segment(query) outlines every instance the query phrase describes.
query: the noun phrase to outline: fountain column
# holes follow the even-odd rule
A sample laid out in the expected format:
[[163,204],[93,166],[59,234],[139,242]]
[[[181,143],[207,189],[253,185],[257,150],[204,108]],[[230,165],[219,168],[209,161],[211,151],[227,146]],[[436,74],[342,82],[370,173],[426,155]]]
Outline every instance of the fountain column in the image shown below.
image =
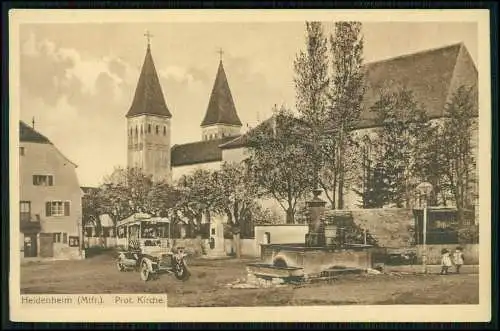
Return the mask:
[[322,200],[319,196],[323,191],[320,189],[315,189],[313,192],[313,198],[307,202],[307,206],[309,210],[308,221],[309,229],[306,235],[306,246],[314,247],[323,246],[324,244],[324,230],[322,227],[322,216],[326,209],[326,201]]

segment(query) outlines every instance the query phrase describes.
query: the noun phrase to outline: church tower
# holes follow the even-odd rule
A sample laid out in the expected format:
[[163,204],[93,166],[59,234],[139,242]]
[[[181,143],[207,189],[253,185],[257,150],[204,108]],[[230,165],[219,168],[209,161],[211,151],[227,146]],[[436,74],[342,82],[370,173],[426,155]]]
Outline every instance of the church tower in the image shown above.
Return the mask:
[[216,77],[205,116],[201,124],[203,140],[210,140],[239,135],[241,130],[242,124],[237,114],[232,96],[224,69],[222,59],[222,51],[220,51],[221,57]]
[[153,61],[149,39],[150,36],[148,32],[146,36],[148,40],[146,54],[131,106],[126,116],[127,120],[128,150],[128,167],[132,167],[141,168],[144,173],[153,176],[153,180],[157,181],[164,180],[171,182],[170,152],[171,132],[171,114],[167,106],[156,69]]

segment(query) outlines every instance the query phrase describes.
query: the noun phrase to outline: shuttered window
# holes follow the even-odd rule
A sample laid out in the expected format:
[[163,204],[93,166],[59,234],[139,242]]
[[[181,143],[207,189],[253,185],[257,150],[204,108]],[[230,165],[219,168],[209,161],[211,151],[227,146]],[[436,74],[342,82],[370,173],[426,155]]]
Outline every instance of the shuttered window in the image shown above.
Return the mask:
[[50,202],[46,202],[46,216],[70,216],[70,202],[68,201],[48,201]]

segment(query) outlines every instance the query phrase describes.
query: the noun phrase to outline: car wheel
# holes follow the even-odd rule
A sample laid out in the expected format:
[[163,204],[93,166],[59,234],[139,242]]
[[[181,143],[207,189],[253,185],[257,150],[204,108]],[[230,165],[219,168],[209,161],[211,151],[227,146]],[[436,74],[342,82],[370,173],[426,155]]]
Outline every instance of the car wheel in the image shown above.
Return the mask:
[[146,262],[144,262],[141,264],[140,273],[141,278],[143,281],[147,281],[151,279],[151,273],[148,266]]

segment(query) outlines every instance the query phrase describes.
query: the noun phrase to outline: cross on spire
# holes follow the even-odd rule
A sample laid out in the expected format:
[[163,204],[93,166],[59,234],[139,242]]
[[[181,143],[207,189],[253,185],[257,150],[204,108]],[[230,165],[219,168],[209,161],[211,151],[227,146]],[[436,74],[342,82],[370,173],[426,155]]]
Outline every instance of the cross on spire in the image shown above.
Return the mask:
[[222,63],[222,56],[224,52],[223,51],[221,47],[217,52],[219,53],[220,60]]
[[150,46],[150,40],[152,36],[153,38],[153,35],[148,31],[150,30],[146,30],[146,33],[143,35],[146,37],[148,49]]

